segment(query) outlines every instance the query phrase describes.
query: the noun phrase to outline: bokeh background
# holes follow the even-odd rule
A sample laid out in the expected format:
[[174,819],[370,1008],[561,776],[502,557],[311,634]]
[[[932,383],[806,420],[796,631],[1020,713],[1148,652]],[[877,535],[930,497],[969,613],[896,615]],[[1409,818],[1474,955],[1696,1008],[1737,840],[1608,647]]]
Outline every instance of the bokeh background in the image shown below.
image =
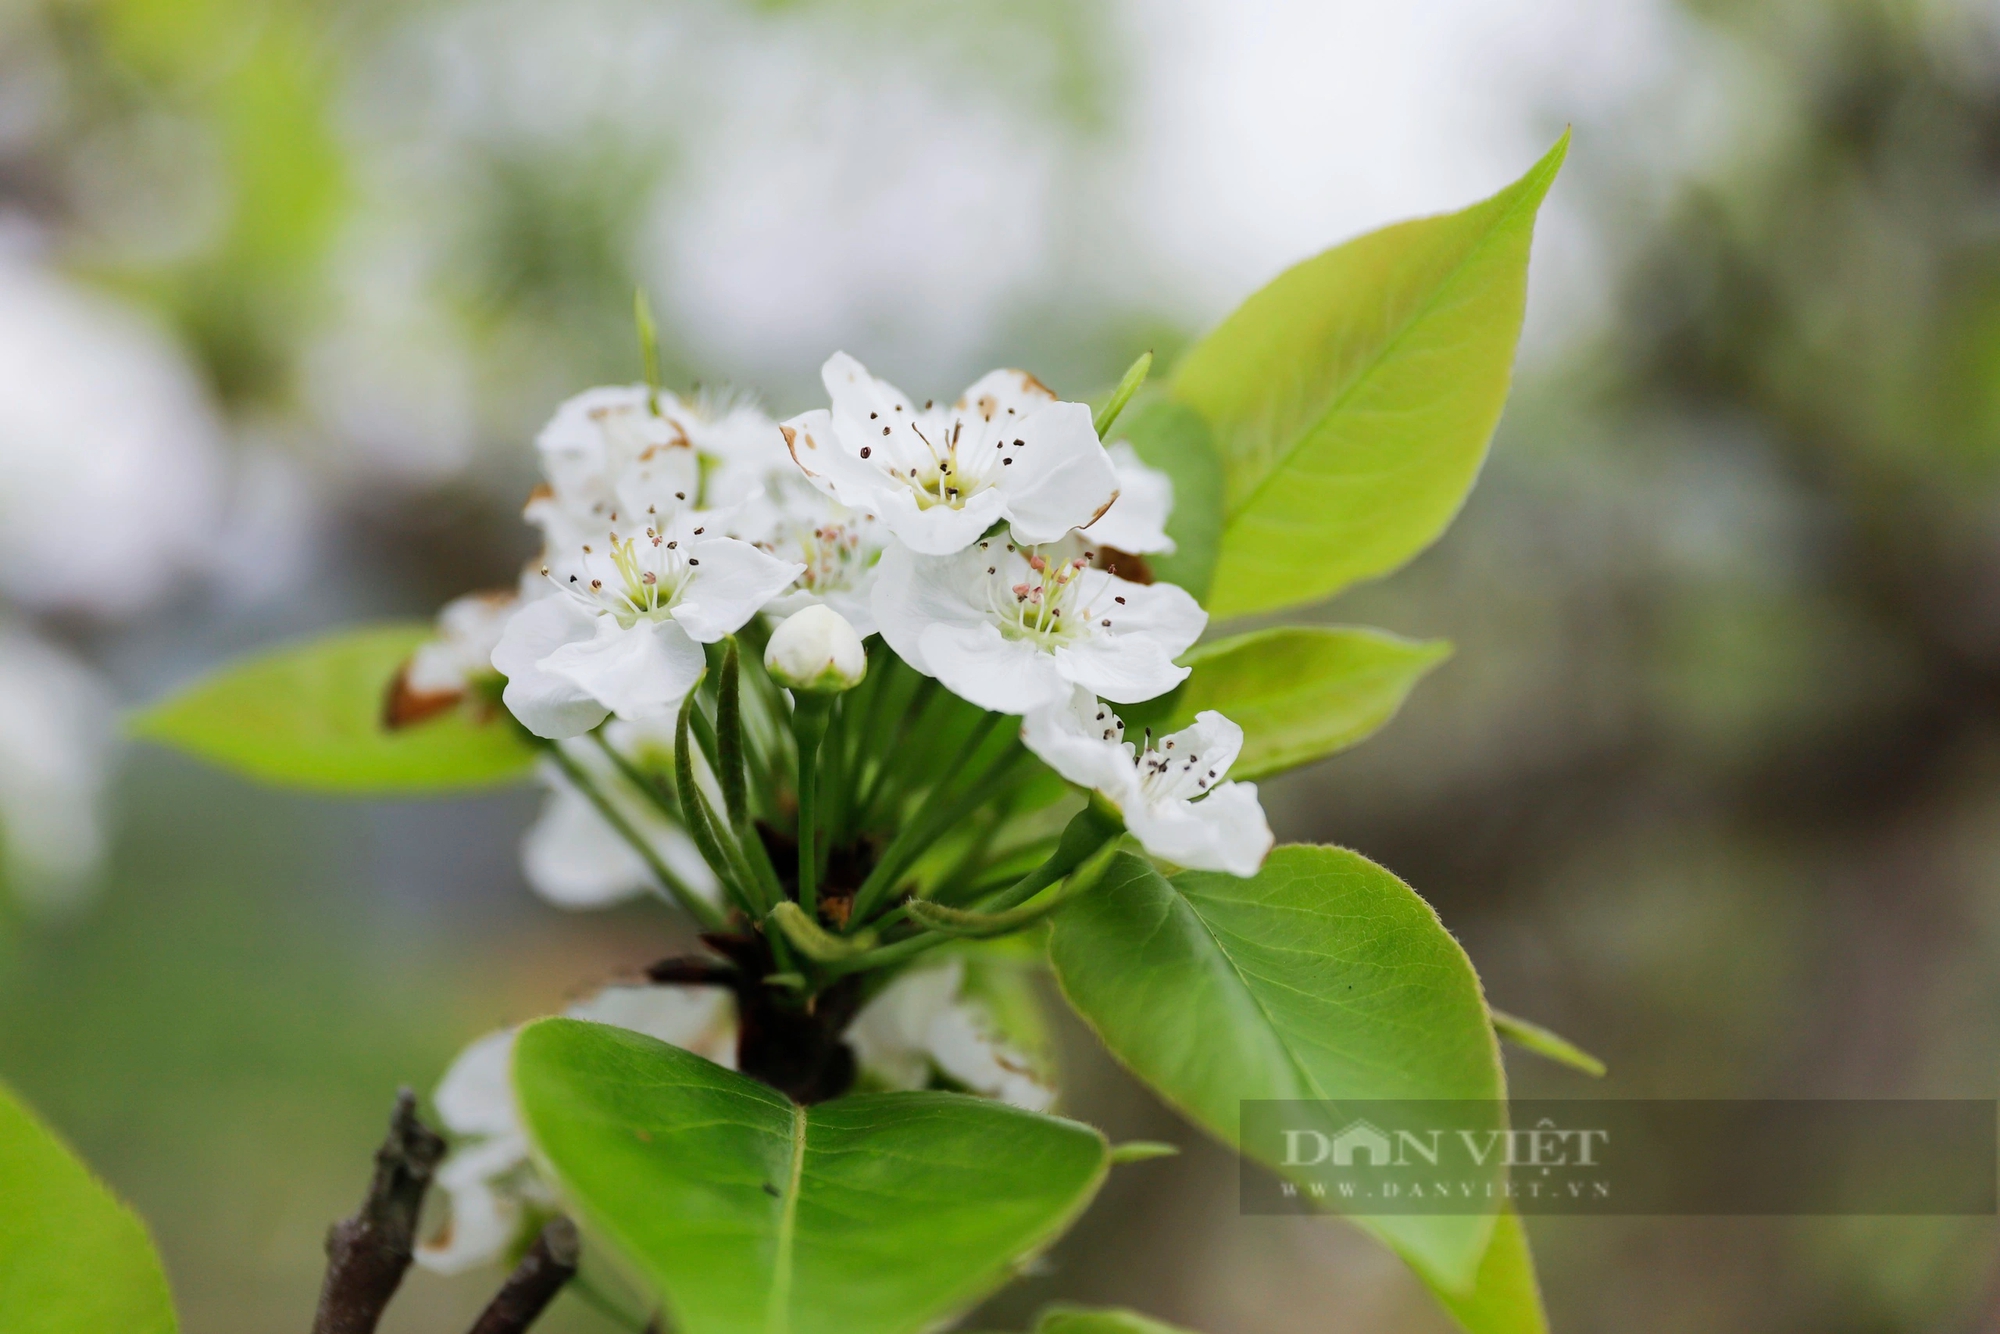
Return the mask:
[[[244,648],[506,582],[530,543],[517,518],[535,425],[570,391],[636,375],[630,293],[643,285],[663,318],[671,380],[754,389],[781,416],[813,402],[818,360],[840,345],[918,394],[952,391],[992,363],[1020,364],[1080,396],[1148,347],[1171,354],[1279,268],[1367,227],[1489,193],[1574,123],[1577,144],[1543,220],[1518,387],[1484,478],[1455,529],[1411,567],[1322,614],[1457,641],[1460,652],[1373,743],[1266,789],[1281,836],[1355,845],[1410,880],[1468,945],[1498,1005],[1557,1027],[1610,1061],[1603,1085],[1510,1054],[1516,1089],[1548,1096],[1993,1096],[2000,1022],[2000,9],[1967,0],[1414,0],[1393,6],[1289,0],[572,0],[9,0],[0,7],[0,1069],[152,1220],[191,1332],[302,1328],[318,1282],[322,1229],[355,1203],[395,1084],[429,1085],[463,1041],[666,950],[673,928],[644,907],[579,918],[538,904],[514,865],[535,793],[395,806],[289,797],[118,740],[117,715]],[[1051,1297],[1127,1302],[1215,1334],[1444,1329],[1400,1265],[1342,1225],[1237,1215],[1234,1161],[1197,1140],[1070,1031],[1068,1106],[1126,1136],[1178,1138],[1187,1155],[1121,1172],[1074,1236],[978,1322],[1012,1329]],[[1558,1331],[2000,1330],[1992,1220],[1636,1220],[1531,1222]],[[463,1325],[497,1279],[413,1275],[385,1328],[411,1334]],[[546,1328],[600,1334],[611,1327],[566,1297]]]

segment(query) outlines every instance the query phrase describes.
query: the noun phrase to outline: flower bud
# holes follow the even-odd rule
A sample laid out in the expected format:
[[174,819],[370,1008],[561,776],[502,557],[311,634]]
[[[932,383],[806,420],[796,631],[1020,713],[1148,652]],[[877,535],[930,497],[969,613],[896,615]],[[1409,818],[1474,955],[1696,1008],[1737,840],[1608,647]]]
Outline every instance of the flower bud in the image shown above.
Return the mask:
[[838,694],[861,683],[868,665],[860,636],[846,619],[823,604],[804,608],[786,619],[772,634],[764,656],[764,667],[778,684],[796,690]]

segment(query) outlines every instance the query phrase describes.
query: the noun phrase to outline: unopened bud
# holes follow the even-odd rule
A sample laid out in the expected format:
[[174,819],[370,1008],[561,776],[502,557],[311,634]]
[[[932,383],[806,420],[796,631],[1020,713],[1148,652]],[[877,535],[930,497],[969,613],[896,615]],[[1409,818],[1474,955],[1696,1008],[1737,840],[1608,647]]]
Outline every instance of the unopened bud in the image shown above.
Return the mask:
[[772,634],[763,659],[766,669],[775,682],[790,689],[835,694],[852,688],[862,682],[868,666],[861,638],[846,619],[822,604],[805,608],[787,618]]

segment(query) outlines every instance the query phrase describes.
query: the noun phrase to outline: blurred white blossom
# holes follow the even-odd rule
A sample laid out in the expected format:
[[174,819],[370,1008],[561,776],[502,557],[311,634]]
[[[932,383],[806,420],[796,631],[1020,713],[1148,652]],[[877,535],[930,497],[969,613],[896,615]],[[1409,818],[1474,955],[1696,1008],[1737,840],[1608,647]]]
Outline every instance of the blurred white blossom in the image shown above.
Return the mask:
[[106,845],[104,791],[114,748],[117,710],[106,686],[89,667],[23,629],[0,625],[0,886],[30,906],[55,910],[89,892]]
[[225,484],[219,427],[192,367],[163,334],[110,299],[92,294],[28,262],[0,255],[0,593],[29,608],[125,615],[151,603],[207,563],[222,514]]

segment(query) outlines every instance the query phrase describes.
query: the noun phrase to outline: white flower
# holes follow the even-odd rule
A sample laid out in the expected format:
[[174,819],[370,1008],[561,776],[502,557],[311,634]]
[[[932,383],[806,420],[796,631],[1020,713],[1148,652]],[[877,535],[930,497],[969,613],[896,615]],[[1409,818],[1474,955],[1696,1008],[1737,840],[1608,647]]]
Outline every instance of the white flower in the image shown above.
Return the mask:
[[667,716],[699,679],[706,663],[699,644],[714,642],[735,631],[798,576],[802,568],[710,530],[710,520],[696,510],[664,515],[637,514],[623,531],[612,529],[567,551],[548,553],[547,575],[567,596],[533,600],[512,616],[491,659],[508,682],[502,698],[517,718],[535,734],[556,739],[589,731],[610,714],[632,721]]
[[1027,716],[1021,733],[1024,744],[1066,779],[1094,790],[1120,808],[1127,828],[1150,853],[1179,866],[1249,876],[1255,874],[1274,841],[1252,783],[1223,781],[1242,747],[1243,729],[1219,713],[1205,710],[1185,729],[1139,749],[1123,739],[1123,723],[1108,706],[1079,688],[1067,701]]
[[74,903],[90,892],[106,842],[102,805],[115,745],[117,709],[105,683],[81,662],[29,633],[0,626],[0,889],[32,907],[56,910]]
[[1187,592],[1171,584],[1139,585],[1091,567],[1075,542],[1026,549],[997,536],[979,541],[953,557],[924,556],[893,546],[881,560],[874,601],[880,632],[902,660],[981,708],[1020,715],[1064,700],[1075,685],[1120,702],[1138,702],[1166,693],[1189,674],[1173,661],[1200,637],[1207,615]]
[[863,1070],[893,1090],[929,1087],[938,1072],[973,1092],[1034,1111],[1046,1110],[1054,1101],[1055,1091],[1038,1073],[1032,1062],[1000,1040],[991,1015],[980,1005],[961,996],[965,966],[955,958],[942,965],[912,970],[897,978],[861,1011],[845,1036]]
[[128,307],[0,251],[0,591],[36,608],[118,615],[139,611],[170,591],[182,577],[210,566],[223,530],[224,461],[220,426],[186,354]]
[[999,521],[1008,521],[1020,543],[1050,542],[1095,520],[1117,496],[1117,480],[1086,405],[1059,401],[1046,387],[1021,371],[995,370],[973,385],[948,409],[916,408],[898,389],[872,377],[854,358],[838,352],[821,370],[833,407],[809,412],[786,423],[783,432],[794,459],[820,489],[845,505],[877,515],[901,542],[926,555],[960,552]]
[[551,549],[567,550],[601,537],[620,522],[639,523],[649,514],[670,513],[697,504],[701,471],[695,445],[679,423],[656,409],[654,393],[643,385],[592,388],[564,402],[536,439],[546,484],[533,494],[524,514],[542,530]]
[[783,617],[809,606],[823,605],[842,615],[863,638],[877,631],[871,602],[877,563],[889,537],[886,526],[869,513],[852,509],[819,492],[781,450],[781,467],[763,474],[754,490],[729,518],[728,531],[781,559],[801,562],[805,568],[792,586],[765,606],[767,614]]
[[[534,1170],[511,1090],[510,1066],[517,1030],[510,1027],[478,1039],[456,1059],[433,1096],[437,1111],[449,1131],[463,1138],[436,1172],[436,1182],[450,1195],[451,1213],[445,1226],[416,1250],[416,1261],[435,1272],[451,1274],[499,1260],[535,1220],[534,1213],[555,1208],[555,1196]],[[714,989],[648,986],[609,988],[564,1012],[571,1017],[627,1028],[685,1048],[719,1064],[733,1067],[735,1044],[733,1003],[726,992]]]
[[[591,801],[553,761],[544,761],[537,772],[550,793],[537,819],[522,839],[522,868],[529,885],[546,900],[563,908],[585,909],[609,906],[657,890],[656,880],[643,859],[609,823]],[[596,786],[631,828],[640,834],[664,864],[699,895],[715,902],[720,885],[688,834],[640,792],[593,743],[561,743],[568,757],[592,776]],[[648,763],[647,749],[671,757],[671,738],[649,735],[633,740],[640,725],[616,724],[607,732],[612,745],[642,766]]]
[[505,627],[520,602],[512,589],[468,594],[447,604],[437,615],[437,635],[419,647],[391,682],[385,709],[385,720],[391,728],[411,725],[457,705],[478,684],[495,676],[491,660]]
[[1177,546],[1164,529],[1174,507],[1174,488],[1170,476],[1145,464],[1129,441],[1111,443],[1107,450],[1117,479],[1118,496],[1113,505],[1081,535],[1091,547],[1107,547],[1130,554],[1172,553]]
[[777,684],[795,690],[836,693],[851,689],[864,679],[868,665],[861,638],[850,623],[826,606],[810,606],[792,614],[773,631],[764,656],[765,667]]

